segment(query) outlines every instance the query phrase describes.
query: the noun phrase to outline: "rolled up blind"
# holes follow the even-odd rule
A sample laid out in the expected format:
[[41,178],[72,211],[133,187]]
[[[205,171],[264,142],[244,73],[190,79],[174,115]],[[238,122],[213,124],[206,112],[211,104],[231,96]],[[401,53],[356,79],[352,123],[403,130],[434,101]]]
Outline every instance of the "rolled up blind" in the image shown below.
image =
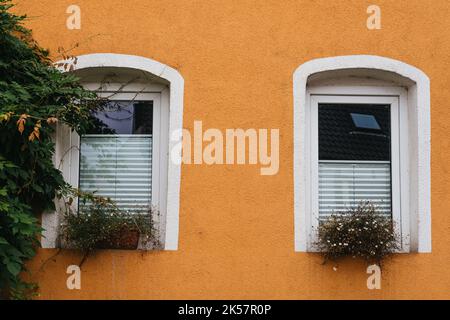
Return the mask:
[[85,192],[95,192],[96,195],[108,198],[116,202],[117,206],[123,210],[132,213],[136,213],[151,206],[152,166],[152,135],[148,134],[126,134],[112,135],[90,134],[81,136],[80,157],[80,170],[79,185],[81,190]]
[[319,161],[319,220],[324,220],[330,216],[333,212],[338,213],[357,206],[362,202],[369,201],[373,204],[380,214],[391,216],[391,182],[390,161],[361,162],[355,161],[350,162],[346,161]]

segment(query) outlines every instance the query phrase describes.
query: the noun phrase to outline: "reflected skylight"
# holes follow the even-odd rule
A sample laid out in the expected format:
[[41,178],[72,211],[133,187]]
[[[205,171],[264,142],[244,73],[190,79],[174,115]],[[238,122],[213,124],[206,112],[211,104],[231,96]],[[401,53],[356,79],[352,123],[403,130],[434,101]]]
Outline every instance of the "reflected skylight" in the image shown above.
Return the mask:
[[365,129],[377,130],[381,130],[381,128],[376,119],[374,115],[366,114],[354,113],[350,113],[351,116],[354,124],[356,128]]

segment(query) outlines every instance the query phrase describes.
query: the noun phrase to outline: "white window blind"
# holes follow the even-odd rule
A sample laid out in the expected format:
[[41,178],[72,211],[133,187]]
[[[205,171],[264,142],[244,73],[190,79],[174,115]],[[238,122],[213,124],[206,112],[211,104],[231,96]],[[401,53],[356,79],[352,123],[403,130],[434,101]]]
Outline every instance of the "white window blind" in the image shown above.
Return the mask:
[[80,165],[80,189],[86,192],[95,192],[96,195],[109,198],[117,203],[118,207],[131,213],[135,213],[151,206],[152,166],[152,134],[89,134],[81,136]]
[[319,161],[319,220],[324,220],[330,216],[333,212],[337,213],[355,207],[362,202],[369,201],[377,208],[380,214],[391,215],[391,166],[389,161],[322,161]]

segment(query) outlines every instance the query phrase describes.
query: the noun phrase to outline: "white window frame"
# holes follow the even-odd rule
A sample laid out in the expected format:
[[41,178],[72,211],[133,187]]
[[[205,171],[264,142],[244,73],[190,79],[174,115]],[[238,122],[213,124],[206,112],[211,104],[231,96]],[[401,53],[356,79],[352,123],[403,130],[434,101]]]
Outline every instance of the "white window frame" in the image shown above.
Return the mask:
[[317,240],[317,234],[319,219],[319,132],[318,114],[319,104],[323,103],[330,104],[369,104],[390,105],[391,133],[391,200],[392,216],[397,234],[401,237],[401,252],[409,252],[409,226],[408,173],[409,161],[408,152],[400,152],[401,147],[408,144],[407,97],[406,91],[402,88],[394,87],[382,88],[384,87],[343,86],[325,87],[312,87],[307,90],[307,94],[310,105],[306,112],[309,119],[310,155],[311,170],[310,179],[310,195],[307,199],[311,214],[308,225],[308,246],[311,251],[315,251],[314,244]]
[[[108,67],[130,69],[136,70],[152,76],[157,79],[161,79],[164,83],[153,83],[148,86],[149,90],[142,90],[142,85],[134,88],[131,84],[127,85],[126,89],[116,92],[123,85],[107,83],[107,88],[102,88],[106,95],[108,91],[115,92],[113,99],[126,100],[134,100],[159,97],[160,113],[159,117],[161,126],[159,131],[163,133],[159,138],[160,159],[153,165],[160,166],[153,171],[163,175],[158,178],[159,188],[155,188],[157,194],[154,198],[152,192],[152,201],[159,202],[159,207],[161,220],[159,224],[161,229],[162,242],[165,250],[177,250],[179,234],[179,208],[181,169],[181,151],[178,147],[180,143],[180,134],[182,130],[183,114],[184,80],[178,71],[166,65],[148,58],[129,55],[105,53],[106,54],[91,54],[79,56],[74,70]],[[78,185],[79,161],[79,136],[64,126],[58,125],[55,139],[56,143],[54,163],[63,173],[64,178],[74,185]],[[42,216],[43,235],[41,242],[42,248],[54,248],[58,246],[59,231],[61,222],[60,203],[56,202],[58,212],[44,212]],[[98,83],[84,83],[85,87],[94,90],[99,88]]]
[[400,87],[406,90],[406,100],[408,117],[400,121],[408,124],[408,143],[400,145],[400,152],[409,155],[409,167],[404,169],[409,181],[407,188],[401,189],[408,193],[409,205],[409,252],[431,253],[431,206],[430,127],[430,81],[426,74],[417,68],[400,61],[383,57],[368,55],[353,55],[317,59],[309,61],[299,66],[295,71],[293,76],[294,112],[294,163],[294,250],[298,252],[311,252],[309,227],[310,223],[311,209],[308,205],[310,197],[311,181],[311,168],[309,126],[308,110],[310,105],[308,89],[320,82],[327,87],[327,94],[338,95],[342,94],[341,88],[337,86],[344,77],[350,78],[354,89],[351,94],[371,95],[370,90],[376,90],[380,86],[386,91]]

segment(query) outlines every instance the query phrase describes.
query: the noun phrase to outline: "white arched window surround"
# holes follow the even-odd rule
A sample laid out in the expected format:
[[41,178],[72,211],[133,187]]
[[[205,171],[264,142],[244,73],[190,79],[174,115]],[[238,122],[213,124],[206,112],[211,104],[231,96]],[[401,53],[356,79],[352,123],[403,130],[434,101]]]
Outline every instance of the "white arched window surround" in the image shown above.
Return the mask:
[[[371,95],[370,90],[377,90],[376,86],[366,86],[365,83],[371,83],[370,78],[376,81],[395,83],[391,88],[384,86],[383,90],[403,90],[408,110],[407,124],[408,132],[408,146],[399,146],[408,153],[409,163],[407,171],[409,182],[407,187],[403,186],[408,198],[409,252],[431,252],[431,204],[430,181],[430,85],[429,78],[420,70],[408,64],[389,58],[367,55],[353,55],[316,59],[305,63],[296,69],[293,76],[294,108],[294,207],[295,251],[302,252],[314,251],[311,245],[311,161],[309,157],[310,150],[309,123],[310,93],[308,89],[311,80],[316,77],[328,80],[326,84],[337,96],[343,92],[337,87],[333,87],[334,75],[338,78],[340,73],[353,78],[352,90],[357,90],[362,95]],[[377,91],[371,94],[378,95]]]
[[[131,69],[145,72],[162,79],[168,83],[169,93],[165,92],[161,92],[162,104],[167,105],[169,109],[168,134],[168,150],[173,150],[178,142],[170,138],[174,132],[181,132],[182,128],[183,115],[184,80],[178,71],[166,65],[148,58],[130,55],[106,53],[104,54],[90,54],[78,56],[78,61],[74,66],[74,70],[79,70],[91,68],[99,68],[106,67]],[[181,152],[179,155],[180,159],[172,159],[178,154],[172,153],[167,159],[167,171],[166,206],[164,214],[161,215],[165,217],[164,226],[164,237],[163,241],[165,250],[178,250],[179,224],[179,201],[181,169]],[[43,213],[42,222],[43,228],[45,229],[41,243],[43,248],[53,248],[56,246],[58,230],[59,216],[53,212]],[[73,168],[69,170],[78,170]]]

